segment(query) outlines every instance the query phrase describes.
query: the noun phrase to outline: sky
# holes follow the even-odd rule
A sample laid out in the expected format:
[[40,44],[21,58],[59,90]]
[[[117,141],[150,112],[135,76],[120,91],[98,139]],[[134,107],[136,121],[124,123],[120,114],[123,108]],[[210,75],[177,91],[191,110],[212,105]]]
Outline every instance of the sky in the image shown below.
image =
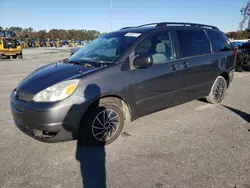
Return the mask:
[[93,29],[103,32],[107,32],[120,29],[121,27],[132,26],[155,22],[190,22],[214,25],[218,27],[225,32],[238,30],[242,17],[240,13],[241,8],[245,6],[248,0],[163,0],[112,0],[112,15],[110,11],[110,0],[0,0],[0,26],[7,27],[16,26],[25,28],[30,27],[34,28],[36,30],[44,29],[49,30],[53,28],[60,29]]

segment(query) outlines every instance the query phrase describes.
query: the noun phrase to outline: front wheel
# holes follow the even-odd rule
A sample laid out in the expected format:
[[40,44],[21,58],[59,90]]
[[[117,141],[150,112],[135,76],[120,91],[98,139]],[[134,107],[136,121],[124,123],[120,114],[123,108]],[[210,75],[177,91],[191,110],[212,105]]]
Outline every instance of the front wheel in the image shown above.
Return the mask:
[[122,131],[124,123],[124,114],[121,108],[118,104],[110,102],[100,101],[100,104],[92,105],[85,115],[84,116],[80,125],[79,136],[79,140],[81,144],[86,145],[107,145],[111,143],[118,138],[118,137]]
[[218,76],[216,80],[214,82],[212,86],[211,90],[209,94],[206,98],[207,101],[211,103],[216,104],[221,103],[224,99],[226,94],[227,88],[227,82],[224,77],[220,76]]
[[10,59],[10,56],[2,56],[2,59]]

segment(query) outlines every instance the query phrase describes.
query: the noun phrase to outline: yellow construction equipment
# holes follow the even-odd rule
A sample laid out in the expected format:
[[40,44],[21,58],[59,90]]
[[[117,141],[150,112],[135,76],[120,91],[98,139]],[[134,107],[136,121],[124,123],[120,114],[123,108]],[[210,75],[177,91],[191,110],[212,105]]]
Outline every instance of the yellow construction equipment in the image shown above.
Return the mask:
[[61,47],[61,44],[58,38],[56,41],[56,47]]
[[46,47],[51,47],[51,43],[49,38],[46,42]]
[[76,42],[75,44],[74,40],[71,40],[69,44],[69,47],[76,47]]
[[11,31],[1,30],[0,31],[0,58],[5,59],[10,59],[11,56],[14,59],[18,58],[22,58],[23,57],[22,53],[22,49],[21,45],[15,38],[15,33]]

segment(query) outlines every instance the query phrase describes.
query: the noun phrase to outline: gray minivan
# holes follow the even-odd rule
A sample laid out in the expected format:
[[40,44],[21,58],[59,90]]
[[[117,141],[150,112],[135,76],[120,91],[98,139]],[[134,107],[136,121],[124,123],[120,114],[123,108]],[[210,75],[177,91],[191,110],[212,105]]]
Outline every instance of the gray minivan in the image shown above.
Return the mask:
[[122,131],[123,125],[142,116],[195,99],[205,98],[212,103],[219,103],[224,99],[228,87],[233,78],[236,54],[224,33],[216,27],[202,24],[164,22],[132,27],[128,27],[101,36],[87,44],[67,59],[49,64],[37,69],[25,78],[13,91],[10,96],[11,110],[15,124],[25,133],[38,140],[46,142],[56,142],[77,139],[86,144],[109,144],[117,138]]

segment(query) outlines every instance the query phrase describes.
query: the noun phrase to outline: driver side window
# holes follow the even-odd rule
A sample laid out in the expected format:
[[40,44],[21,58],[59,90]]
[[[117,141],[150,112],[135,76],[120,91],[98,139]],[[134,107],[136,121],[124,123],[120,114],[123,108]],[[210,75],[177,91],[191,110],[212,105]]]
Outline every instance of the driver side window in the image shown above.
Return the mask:
[[154,64],[164,63],[170,60],[174,60],[172,42],[170,33],[166,31],[163,32],[159,32],[152,35],[146,38],[135,50],[135,56],[141,55],[143,54],[147,54],[151,56]]

